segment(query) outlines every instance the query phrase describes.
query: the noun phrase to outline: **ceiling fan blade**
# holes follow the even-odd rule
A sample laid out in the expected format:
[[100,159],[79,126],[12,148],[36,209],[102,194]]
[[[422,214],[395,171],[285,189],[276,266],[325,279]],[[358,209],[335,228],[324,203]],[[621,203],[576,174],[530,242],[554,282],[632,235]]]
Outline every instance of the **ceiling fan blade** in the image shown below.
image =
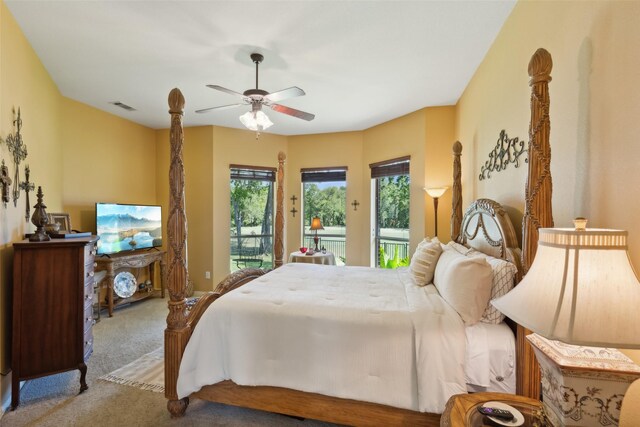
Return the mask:
[[248,105],[245,103],[235,103],[237,104],[232,104],[228,105],[213,107],[197,110],[194,112],[199,113],[205,113],[214,110],[222,110],[231,108],[239,106]]
[[232,90],[216,85],[205,85],[209,88],[224,92],[231,95],[237,96],[243,98],[245,98],[246,97],[242,94]]
[[295,86],[268,94],[263,99],[269,102],[278,102],[284,99],[305,95],[304,91],[298,87]]
[[282,113],[299,118],[305,120],[310,121],[314,119],[316,115],[288,107],[278,104],[272,104],[268,106],[274,110],[278,112]]

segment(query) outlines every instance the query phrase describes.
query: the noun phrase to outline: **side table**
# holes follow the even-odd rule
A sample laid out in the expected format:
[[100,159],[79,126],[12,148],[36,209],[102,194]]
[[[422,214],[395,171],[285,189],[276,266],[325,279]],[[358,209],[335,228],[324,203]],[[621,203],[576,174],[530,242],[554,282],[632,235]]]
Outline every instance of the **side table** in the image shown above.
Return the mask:
[[485,392],[481,393],[461,394],[452,396],[448,401],[441,417],[440,427],[479,427],[487,425],[496,425],[487,418],[478,412],[477,407],[489,401],[498,401],[514,407],[524,415],[525,419],[523,426],[537,426],[541,427],[546,426],[542,413],[542,402],[526,397],[510,394],[500,393]]
[[322,252],[316,252],[312,255],[308,255],[299,251],[297,251],[290,254],[288,262],[308,263],[328,265],[336,265],[334,253],[327,251],[323,254]]
[[[114,308],[118,304],[114,304],[114,281],[117,269],[126,268],[138,268],[149,267],[149,277],[153,282],[156,262],[160,264],[160,279],[161,297],[164,298],[166,286],[165,281],[165,251],[153,250],[137,250],[139,251],[122,252],[108,256],[96,258],[96,272],[102,271],[106,271],[106,275],[104,281],[107,287],[107,301],[109,317],[112,317]],[[152,292],[136,293],[132,297],[122,300],[121,303],[126,303],[135,301],[146,298],[154,294]]]

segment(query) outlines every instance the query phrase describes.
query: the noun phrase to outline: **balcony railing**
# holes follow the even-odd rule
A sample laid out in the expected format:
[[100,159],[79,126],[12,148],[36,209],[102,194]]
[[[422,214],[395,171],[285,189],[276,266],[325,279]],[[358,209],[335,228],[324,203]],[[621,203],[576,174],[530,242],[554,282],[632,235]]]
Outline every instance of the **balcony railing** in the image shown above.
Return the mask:
[[248,235],[232,236],[230,242],[230,269],[232,272],[244,268],[260,268],[269,269],[273,267],[273,251],[272,247],[273,241],[273,234],[268,234],[262,235],[252,234]]
[[[396,247],[398,251],[399,258],[402,259],[407,257],[409,253],[409,240],[404,238],[383,237],[381,236],[376,239],[378,244],[377,245],[378,251],[380,247],[382,247],[386,255],[391,258],[395,257]],[[376,266],[379,266],[379,259],[376,255]]]

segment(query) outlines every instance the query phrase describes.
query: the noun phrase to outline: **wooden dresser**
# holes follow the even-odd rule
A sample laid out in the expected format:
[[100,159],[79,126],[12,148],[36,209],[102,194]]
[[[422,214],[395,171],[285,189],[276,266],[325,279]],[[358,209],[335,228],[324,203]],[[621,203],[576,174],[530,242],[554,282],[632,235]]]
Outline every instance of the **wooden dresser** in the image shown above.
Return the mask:
[[96,236],[82,238],[64,239],[53,239],[47,242],[30,242],[26,240],[14,244],[12,364],[12,409],[19,405],[19,381],[77,369],[81,370],[80,393],[88,388],[86,382],[87,361],[93,350],[92,326],[94,322],[92,309],[95,248]]

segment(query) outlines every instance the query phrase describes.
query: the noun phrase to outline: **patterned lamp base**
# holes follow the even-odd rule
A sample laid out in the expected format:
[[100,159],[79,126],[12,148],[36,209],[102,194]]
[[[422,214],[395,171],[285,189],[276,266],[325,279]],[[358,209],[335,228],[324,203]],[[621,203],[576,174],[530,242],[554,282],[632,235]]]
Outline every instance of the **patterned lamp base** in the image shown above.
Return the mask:
[[546,416],[554,426],[586,426],[591,427],[618,426],[622,401],[629,385],[640,376],[640,367],[616,349],[568,345],[561,342],[548,340],[536,334],[527,336],[533,347],[541,369],[543,402]]

